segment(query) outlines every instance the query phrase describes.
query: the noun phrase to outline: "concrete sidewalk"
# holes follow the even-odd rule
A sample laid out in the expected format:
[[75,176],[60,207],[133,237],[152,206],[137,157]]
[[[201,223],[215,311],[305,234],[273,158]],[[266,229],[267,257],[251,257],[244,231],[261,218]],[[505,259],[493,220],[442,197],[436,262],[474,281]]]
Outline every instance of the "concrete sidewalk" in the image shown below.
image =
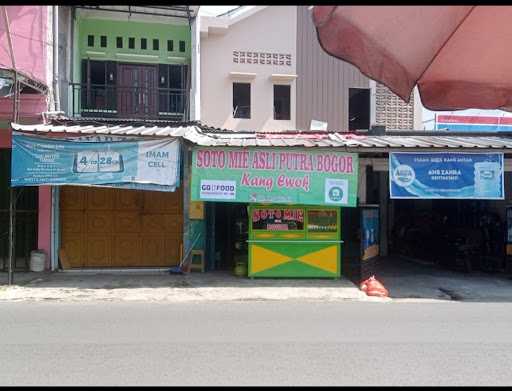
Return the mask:
[[420,264],[399,257],[381,258],[375,274],[388,290],[391,298],[369,297],[350,281],[343,277],[338,280],[312,279],[252,279],[234,276],[231,272],[220,272],[192,273],[184,275],[171,275],[165,270],[140,271],[127,269],[120,271],[86,271],[27,273],[17,272],[14,276],[14,286],[6,287],[7,277],[6,273],[0,273],[0,301],[22,301],[45,300],[68,301],[130,301],[163,302],[224,301],[271,300],[339,301],[348,300],[388,302],[393,301],[429,301],[454,302],[469,301],[492,302],[512,302],[512,279],[502,274],[492,274],[477,272],[469,274],[441,269],[432,265]]
[[7,277],[5,273],[0,274],[0,301],[23,301],[44,300],[87,301],[103,300],[116,301],[183,302],[194,301],[235,301],[258,300],[311,300],[328,301],[351,300],[385,301],[390,299],[368,297],[346,278],[335,280],[311,279],[252,279],[235,276],[227,272],[190,273],[185,275],[170,275],[167,271],[89,272],[78,272],[28,273],[16,273],[14,277],[15,284],[10,287],[6,286]]
[[502,273],[487,273],[476,271],[469,274],[440,268],[432,264],[420,263],[416,260],[399,257],[388,257],[380,260],[375,274],[377,279],[389,290],[390,296],[393,300],[407,301],[422,300],[464,301],[483,302],[512,302],[512,278]]

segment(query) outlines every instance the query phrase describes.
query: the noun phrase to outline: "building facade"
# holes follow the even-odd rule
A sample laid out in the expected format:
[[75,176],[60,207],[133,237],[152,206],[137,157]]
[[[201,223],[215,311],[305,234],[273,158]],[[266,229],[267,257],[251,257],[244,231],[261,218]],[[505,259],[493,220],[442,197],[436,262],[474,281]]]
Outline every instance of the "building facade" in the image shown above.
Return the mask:
[[[9,238],[8,234],[9,220],[11,149],[11,134],[10,123],[14,120],[30,123],[42,122],[44,113],[55,109],[53,81],[54,52],[55,48],[52,24],[56,7],[30,5],[0,6],[0,186],[0,217],[2,230],[0,232],[0,255],[2,267],[5,271],[8,254]],[[51,244],[50,232],[51,206],[51,190],[48,186],[28,188],[16,195],[16,235],[18,239],[13,263],[17,267],[23,267],[28,261],[30,251],[38,247],[49,253]]]
[[[113,7],[58,7],[58,22],[54,31],[58,37],[58,56],[50,68],[48,82],[59,84],[57,97],[45,111],[62,111],[65,118],[54,117],[51,127],[56,137],[85,141],[106,141],[167,135],[181,140],[181,161],[180,182],[175,192],[162,192],[115,187],[73,186],[40,186],[36,191],[39,195],[37,246],[48,254],[48,268],[141,267],[167,267],[176,265],[192,250],[208,261],[209,266],[218,267],[216,260],[225,256],[235,261],[240,248],[226,249],[225,243],[243,245],[245,238],[231,229],[245,225],[247,209],[244,204],[191,201],[191,173],[192,151],[205,134],[194,133],[194,138],[184,140],[178,128],[192,120],[199,120],[211,131],[205,140],[209,142],[219,137],[212,128],[220,128],[219,133],[227,131],[231,141],[221,147],[269,146],[282,147],[297,145],[306,149],[311,142],[320,149],[330,146],[330,139],[348,131],[367,130],[375,124],[391,129],[415,128],[418,100],[415,94],[408,105],[403,103],[387,89],[369,80],[351,65],[325,54],[318,43],[309,9],[303,6],[243,7],[230,14],[218,17],[196,17],[189,7],[165,11],[148,7]],[[389,202],[385,192],[386,159],[366,155],[359,163],[358,205]],[[372,186],[379,183],[377,199]],[[226,242],[218,245],[219,253],[210,243]],[[260,145],[245,141],[259,138]],[[382,213],[383,224],[388,224],[387,215]],[[310,132],[302,140],[301,132]]]
[[[193,45],[193,20],[196,10],[183,6],[162,8],[156,7],[85,7],[72,7],[70,14],[71,34],[67,44],[70,63],[68,69],[70,80],[62,88],[67,91],[66,116],[77,121],[93,121],[107,125],[121,122],[127,124],[156,121],[188,121],[194,111],[191,97],[195,88],[191,68],[195,63]],[[181,187],[171,192],[72,186],[62,186],[54,190],[55,205],[58,217],[53,223],[55,228],[53,267],[58,267],[57,258],[65,259],[66,267],[160,267],[176,265],[179,261],[183,245],[184,209],[184,194]]]
[[371,107],[369,81],[355,68],[324,53],[318,42],[308,6],[259,6],[255,7],[243,7],[230,14],[217,17],[200,17],[201,45],[201,121],[213,126],[236,130],[250,129],[266,131],[301,130],[311,130],[311,121],[319,121],[321,129],[344,130],[369,127]]

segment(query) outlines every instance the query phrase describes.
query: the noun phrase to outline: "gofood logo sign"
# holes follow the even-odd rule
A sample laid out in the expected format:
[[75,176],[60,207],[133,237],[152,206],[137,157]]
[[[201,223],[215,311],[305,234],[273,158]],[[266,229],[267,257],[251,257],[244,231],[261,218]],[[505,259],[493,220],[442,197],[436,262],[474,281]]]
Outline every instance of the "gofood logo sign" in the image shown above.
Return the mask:
[[200,185],[200,195],[201,199],[212,199],[235,200],[236,198],[236,181],[214,180],[201,180]]

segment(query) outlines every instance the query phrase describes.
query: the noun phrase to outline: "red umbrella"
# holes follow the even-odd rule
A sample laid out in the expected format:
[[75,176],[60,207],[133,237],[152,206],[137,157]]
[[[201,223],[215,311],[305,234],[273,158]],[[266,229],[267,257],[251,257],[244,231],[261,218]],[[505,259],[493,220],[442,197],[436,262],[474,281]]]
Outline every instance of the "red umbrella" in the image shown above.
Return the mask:
[[417,83],[423,105],[432,110],[452,110],[472,108],[489,109],[512,109],[512,6],[314,6],[313,19],[316,26],[320,44],[327,53],[355,65],[364,75],[385,85],[408,103],[413,88]]

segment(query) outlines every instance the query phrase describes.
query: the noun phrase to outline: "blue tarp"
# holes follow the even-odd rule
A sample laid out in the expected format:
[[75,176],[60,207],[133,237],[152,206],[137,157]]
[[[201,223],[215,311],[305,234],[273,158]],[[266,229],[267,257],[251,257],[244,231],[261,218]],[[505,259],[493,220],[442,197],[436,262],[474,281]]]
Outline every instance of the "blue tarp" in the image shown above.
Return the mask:
[[148,190],[173,191],[179,186],[180,145],[178,140],[143,140],[92,142],[74,141],[33,136],[29,136],[14,132],[12,140],[12,151],[11,182],[13,186],[56,185],[94,185]]

